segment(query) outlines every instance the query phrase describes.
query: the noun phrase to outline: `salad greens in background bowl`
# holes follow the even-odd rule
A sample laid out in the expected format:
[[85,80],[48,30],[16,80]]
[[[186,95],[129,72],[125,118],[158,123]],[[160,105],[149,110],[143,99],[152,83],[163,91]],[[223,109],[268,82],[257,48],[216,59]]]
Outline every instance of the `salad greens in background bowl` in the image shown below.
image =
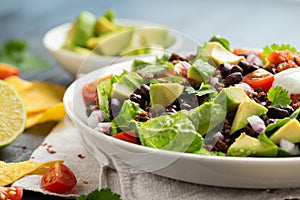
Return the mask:
[[89,73],[75,81],[66,91],[64,101],[66,112],[77,128],[84,144],[102,164],[121,170],[129,170],[133,172],[145,171],[184,181],[217,186],[247,188],[279,188],[300,186],[298,171],[300,160],[299,156],[300,128],[300,89],[294,86],[300,84],[300,55],[297,50],[289,45],[268,45],[261,51],[242,48],[231,49],[228,40],[214,36],[210,41],[200,45],[195,53],[186,55],[173,53],[132,60],[112,65]]
[[163,50],[173,51],[179,49],[182,44],[181,35],[158,24],[136,20],[128,19],[115,19],[115,13],[111,10],[109,10],[101,16],[97,17],[92,13],[85,11],[81,12],[73,22],[60,25],[48,31],[45,35],[43,41],[44,45],[49,52],[66,70],[75,75],[78,73],[86,73],[109,64],[131,60],[134,58],[156,53]]

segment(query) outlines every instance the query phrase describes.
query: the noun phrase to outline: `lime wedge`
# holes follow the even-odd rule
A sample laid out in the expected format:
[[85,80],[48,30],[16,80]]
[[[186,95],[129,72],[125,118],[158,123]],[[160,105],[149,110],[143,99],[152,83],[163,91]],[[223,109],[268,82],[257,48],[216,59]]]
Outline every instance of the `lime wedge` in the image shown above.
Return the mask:
[[11,86],[5,82],[0,80],[0,148],[2,148],[8,145],[14,141],[23,131],[25,127],[26,117],[26,110],[23,101],[15,89]]

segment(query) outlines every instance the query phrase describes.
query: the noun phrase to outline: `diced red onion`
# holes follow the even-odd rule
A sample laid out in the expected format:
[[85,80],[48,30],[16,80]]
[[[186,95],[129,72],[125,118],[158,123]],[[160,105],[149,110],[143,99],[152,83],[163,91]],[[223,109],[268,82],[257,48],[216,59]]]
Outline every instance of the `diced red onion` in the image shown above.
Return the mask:
[[102,123],[98,123],[98,126],[94,129],[96,130],[107,135],[109,135],[111,131],[111,123],[109,122],[106,122]]
[[254,63],[259,66],[263,66],[263,62],[262,61],[258,56],[258,55],[254,53],[250,53],[247,57],[247,59],[246,59],[249,64],[253,64]]
[[188,73],[188,69],[189,70],[191,66],[188,62],[184,61],[180,61],[181,64],[185,70],[186,73]]
[[214,87],[219,81],[220,80],[216,77],[212,77],[210,78],[208,83],[212,86]]
[[283,138],[281,138],[279,142],[279,145],[281,149],[285,151],[294,155],[296,155],[300,154],[300,151],[298,146],[291,142]]
[[247,119],[253,130],[257,133],[261,133],[266,127],[264,121],[259,117],[255,115],[253,115],[247,118]]
[[254,89],[249,85],[246,83],[242,82],[238,84],[235,84],[236,87],[240,87],[242,89],[247,92],[254,92]]
[[94,128],[96,128],[98,124],[99,123],[104,121],[104,114],[102,110],[94,110],[87,119],[87,123],[89,127]]

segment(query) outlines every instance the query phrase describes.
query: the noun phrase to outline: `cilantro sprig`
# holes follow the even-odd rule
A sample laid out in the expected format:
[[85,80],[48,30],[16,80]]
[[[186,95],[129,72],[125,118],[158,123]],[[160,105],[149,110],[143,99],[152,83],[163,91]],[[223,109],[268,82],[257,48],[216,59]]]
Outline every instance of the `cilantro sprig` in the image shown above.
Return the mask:
[[25,40],[9,40],[0,47],[0,62],[2,62],[10,64],[20,69],[21,70],[33,70],[47,67],[49,66],[49,62],[35,55],[31,54],[28,50],[28,46]]
[[121,200],[121,199],[120,195],[114,193],[109,189],[102,189],[100,190],[95,190],[87,195],[82,195],[76,198],[76,200]]
[[267,94],[269,101],[271,101],[271,106],[279,108],[286,108],[289,104],[290,106],[291,100],[287,90],[282,88],[283,87],[277,86],[274,88],[270,88],[270,89]]

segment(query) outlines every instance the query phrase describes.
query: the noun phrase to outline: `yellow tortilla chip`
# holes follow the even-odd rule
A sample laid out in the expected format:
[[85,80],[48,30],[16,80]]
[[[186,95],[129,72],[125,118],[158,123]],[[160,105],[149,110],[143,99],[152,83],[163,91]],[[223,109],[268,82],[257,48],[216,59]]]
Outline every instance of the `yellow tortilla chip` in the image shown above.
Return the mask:
[[63,96],[66,89],[67,88],[52,83],[36,81],[32,82],[29,82],[21,79],[17,77],[13,77],[5,80],[7,82],[13,86],[19,93],[23,100],[25,104],[27,114],[42,112],[50,108],[56,104],[60,102],[62,102]]
[[62,160],[58,160],[41,163],[35,161],[29,160],[26,161],[13,163],[6,163],[2,161],[0,161],[0,186],[5,186],[13,183],[17,180],[27,175],[32,174],[43,174],[53,163],[58,162],[63,162]]
[[27,128],[34,126],[34,125],[46,122],[53,121],[57,121],[63,118],[66,114],[64,108],[64,106],[62,102],[58,103],[47,110],[43,112],[37,113],[27,114],[26,127]]

